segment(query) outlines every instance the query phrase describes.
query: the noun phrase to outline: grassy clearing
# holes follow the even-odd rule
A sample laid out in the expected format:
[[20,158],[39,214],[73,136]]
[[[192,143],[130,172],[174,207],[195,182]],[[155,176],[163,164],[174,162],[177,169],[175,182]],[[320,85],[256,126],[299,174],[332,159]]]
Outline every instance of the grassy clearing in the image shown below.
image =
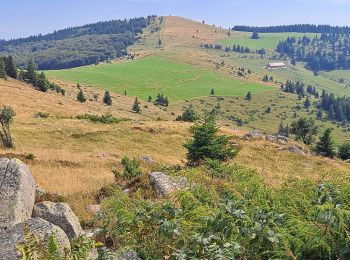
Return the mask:
[[309,33],[305,33],[307,34],[301,33],[259,33],[260,39],[256,40],[251,39],[252,33],[246,32],[233,32],[231,37],[222,39],[217,42],[225,46],[233,46],[234,44],[239,45],[253,49],[259,49],[263,48],[271,50],[275,50],[279,41],[285,40],[289,37],[294,37],[299,38],[305,35],[312,39],[317,34]]
[[268,91],[273,88],[260,84],[246,82],[215,72],[165,60],[157,57],[148,57],[138,60],[125,62],[117,64],[108,64],[56,71],[48,71],[46,72],[49,77],[72,82],[96,86],[117,93],[123,93],[126,89],[128,96],[137,96],[147,100],[149,95],[154,97],[159,93],[163,93],[172,101],[176,101],[209,95],[211,89],[214,88],[217,95],[226,96],[244,96],[249,90],[253,93]]

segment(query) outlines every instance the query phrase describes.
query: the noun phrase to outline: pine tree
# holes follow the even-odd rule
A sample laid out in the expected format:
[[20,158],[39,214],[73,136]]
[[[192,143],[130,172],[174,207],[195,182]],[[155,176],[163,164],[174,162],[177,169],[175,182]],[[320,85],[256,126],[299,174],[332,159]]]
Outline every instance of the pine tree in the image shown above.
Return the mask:
[[307,109],[309,109],[311,105],[311,103],[309,97],[307,97],[304,103],[304,107]]
[[30,83],[34,85],[35,83],[36,75],[35,66],[32,60],[29,60],[27,68],[26,77],[26,78],[28,81]]
[[246,100],[251,100],[252,99],[252,95],[250,91],[249,91],[246,96]]
[[302,140],[305,144],[309,145],[313,142],[314,138],[314,137],[318,132],[318,128],[315,124],[315,122],[312,118],[306,119],[308,118],[299,118],[298,120],[293,122],[291,125],[290,133],[294,134],[296,138],[296,140]]
[[328,115],[328,119],[332,121],[333,120],[335,119],[335,113],[333,105],[331,105],[328,112],[329,112]]
[[148,102],[152,102],[152,96],[149,96],[148,98]]
[[6,79],[7,77],[5,69],[5,66],[4,59],[0,57],[0,78],[2,78]]
[[109,90],[108,92],[107,90],[104,95],[103,101],[106,105],[111,106],[112,104],[112,100],[110,94]]
[[251,38],[252,39],[259,39],[259,35],[258,32],[253,32]]
[[9,57],[5,58],[5,67],[7,75],[12,78],[17,79],[17,69],[13,60],[13,57],[11,56],[7,56]]
[[193,107],[193,105],[188,105],[190,106],[186,107],[181,116],[179,116],[175,119],[178,121],[193,122],[199,119],[199,117],[196,113]]
[[215,91],[212,87],[210,94],[211,96],[215,96]]
[[86,102],[86,98],[82,90],[80,90],[77,96],[77,100],[82,103]]
[[189,164],[193,165],[197,165],[208,159],[223,161],[233,158],[237,154],[237,150],[236,150],[231,146],[229,144],[230,137],[223,135],[218,135],[219,128],[216,125],[215,119],[212,115],[205,118],[204,123],[196,123],[190,130],[193,136],[193,139],[183,145],[188,150],[187,157]]
[[334,143],[331,136],[332,130],[333,129],[329,128],[325,130],[323,135],[324,136],[320,137],[318,144],[317,142],[316,151],[316,152],[321,155],[328,157],[332,157],[331,158],[335,156],[335,152]]
[[141,110],[139,104],[138,98],[136,97],[133,104],[132,109],[133,112],[140,113]]

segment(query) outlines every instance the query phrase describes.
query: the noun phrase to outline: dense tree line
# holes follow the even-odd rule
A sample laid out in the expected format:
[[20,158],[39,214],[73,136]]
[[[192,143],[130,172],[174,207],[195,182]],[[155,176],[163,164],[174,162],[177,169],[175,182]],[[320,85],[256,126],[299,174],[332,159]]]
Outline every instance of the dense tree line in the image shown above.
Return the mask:
[[154,102],[155,105],[166,106],[166,108],[169,104],[169,101],[167,97],[162,94],[159,94],[159,92]]
[[318,92],[314,86],[308,85],[306,88],[304,83],[299,81],[295,82],[290,81],[286,81],[286,83],[281,85],[281,88],[284,92],[289,93],[293,93],[297,94],[299,98],[303,98],[304,97],[308,94],[313,96],[317,98],[319,97],[319,93]]
[[214,44],[216,45],[206,43],[201,45],[202,48],[210,49],[223,50],[226,52],[230,52],[247,53],[256,53],[261,55],[265,55],[266,54],[266,50],[262,48],[262,49],[255,50],[255,51],[247,47],[239,45],[240,44],[236,45],[236,44],[231,47],[228,46],[224,47],[223,46],[219,44]]
[[296,61],[307,62],[306,67],[314,71],[315,73],[321,70],[350,69],[350,34],[337,33],[327,34],[323,33],[320,37],[316,37],[311,39],[305,36],[297,40],[295,37],[289,37],[285,40],[279,42],[276,49],[281,55],[285,55]]
[[346,34],[350,33],[350,27],[346,26],[339,26],[323,25],[301,24],[296,24],[295,25],[291,25],[269,26],[255,26],[237,25],[233,27],[233,30],[238,31],[252,32],[261,33],[272,33],[289,32],[312,33],[346,33]]
[[315,104],[316,108],[318,109],[317,116],[320,120],[324,117],[322,111],[327,112],[327,119],[331,121],[336,121],[341,122],[346,121],[350,121],[350,97],[337,97],[332,93],[327,93],[324,89],[320,96],[318,92],[314,86],[308,85],[306,88],[304,83],[297,81],[298,82],[287,81],[286,83],[281,85],[281,88],[284,92],[297,94],[300,99],[306,97],[304,104],[305,108],[309,108],[311,106],[311,102],[308,96],[313,96],[319,100]]
[[346,121],[350,121],[350,97],[337,97],[332,93],[328,93],[325,91],[323,91],[321,97],[320,103],[318,104],[319,108],[327,112],[328,114],[328,119],[332,121],[340,121],[338,122]]
[[31,85],[38,90],[44,92],[51,90],[61,94],[65,96],[65,90],[58,85],[49,81],[43,72],[39,73],[36,70],[35,65],[31,59],[27,65],[26,70],[20,70],[19,73],[14,60],[11,56],[7,56],[1,57],[0,55],[0,78],[6,78],[8,77],[21,80]]
[[134,43],[137,39],[137,35],[148,25],[150,20],[155,16],[150,16],[147,18],[137,18],[126,20],[115,20],[90,24],[82,26],[69,28],[44,35],[31,36],[27,38],[23,38],[5,41],[0,39],[0,52],[7,55],[11,54],[17,62],[17,66],[24,68],[28,60],[34,58],[39,70],[54,69],[61,69],[93,64],[102,61],[119,57],[127,54],[126,48]]

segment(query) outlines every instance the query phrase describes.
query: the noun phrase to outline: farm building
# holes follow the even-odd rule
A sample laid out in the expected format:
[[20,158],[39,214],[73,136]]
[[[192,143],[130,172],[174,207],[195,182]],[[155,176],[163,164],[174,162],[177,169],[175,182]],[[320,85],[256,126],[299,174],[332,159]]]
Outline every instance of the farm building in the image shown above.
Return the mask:
[[269,63],[266,65],[266,69],[278,69],[285,68],[288,66],[283,62],[272,62],[274,63]]

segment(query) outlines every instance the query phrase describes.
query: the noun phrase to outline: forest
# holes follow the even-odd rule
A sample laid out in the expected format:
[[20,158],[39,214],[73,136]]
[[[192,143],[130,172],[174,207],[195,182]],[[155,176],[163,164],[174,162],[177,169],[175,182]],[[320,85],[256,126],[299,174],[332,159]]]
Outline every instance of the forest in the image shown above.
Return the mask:
[[284,41],[280,41],[277,47],[277,51],[283,56],[287,56],[296,61],[306,62],[306,67],[311,70],[313,70],[316,75],[318,71],[323,70],[348,69],[350,68],[350,34],[340,33],[334,33],[330,34],[322,33],[320,37],[316,37],[311,39],[306,36],[298,39],[294,37],[289,37]]
[[137,37],[155,16],[150,16],[146,18],[135,18],[127,20],[115,20],[68,28],[44,35],[39,35],[5,41],[0,39],[0,54],[13,56],[17,62],[17,66],[24,67],[30,59],[34,60],[39,70],[63,69],[93,64],[110,59],[113,59],[127,54],[126,48],[137,41]]
[[275,33],[288,32],[311,33],[344,33],[349,34],[350,32],[350,27],[346,26],[339,26],[323,25],[301,24],[297,24],[293,25],[289,25],[269,26],[263,26],[261,27],[255,26],[237,25],[232,28],[235,31],[253,32],[264,33]]

